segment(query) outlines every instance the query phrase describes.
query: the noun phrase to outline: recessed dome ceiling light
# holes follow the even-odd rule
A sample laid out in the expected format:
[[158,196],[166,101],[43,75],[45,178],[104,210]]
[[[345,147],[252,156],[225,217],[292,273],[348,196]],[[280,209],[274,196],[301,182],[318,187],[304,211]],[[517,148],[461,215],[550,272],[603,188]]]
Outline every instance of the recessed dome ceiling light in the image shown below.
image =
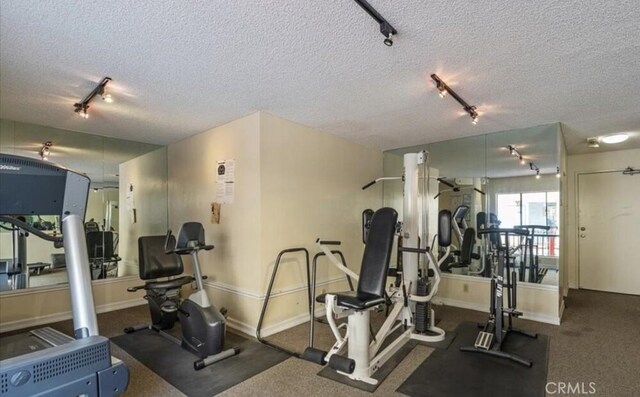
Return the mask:
[[609,144],[613,144],[620,143],[625,141],[630,137],[626,134],[612,134],[614,135],[609,135],[602,138],[601,139],[602,142]]

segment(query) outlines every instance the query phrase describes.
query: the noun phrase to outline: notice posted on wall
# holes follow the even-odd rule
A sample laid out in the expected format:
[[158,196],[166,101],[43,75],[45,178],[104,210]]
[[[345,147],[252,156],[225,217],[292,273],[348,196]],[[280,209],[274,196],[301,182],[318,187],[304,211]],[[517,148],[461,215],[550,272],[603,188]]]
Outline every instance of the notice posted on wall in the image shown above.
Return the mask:
[[215,201],[219,203],[228,204],[233,204],[234,199],[235,167],[235,159],[227,160],[217,161],[217,165],[216,194]]

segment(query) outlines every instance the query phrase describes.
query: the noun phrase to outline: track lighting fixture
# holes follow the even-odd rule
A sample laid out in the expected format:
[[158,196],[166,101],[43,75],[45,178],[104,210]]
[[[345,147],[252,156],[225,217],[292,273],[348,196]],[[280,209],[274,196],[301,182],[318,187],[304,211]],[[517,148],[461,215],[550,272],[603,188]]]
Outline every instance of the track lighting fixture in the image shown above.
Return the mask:
[[508,145],[506,148],[509,150],[510,154],[511,155],[519,159],[520,164],[522,165],[526,164],[526,162],[523,157],[521,153],[518,151],[516,147],[512,145]]
[[587,141],[588,147],[592,148],[596,148],[600,147],[598,138],[594,137],[592,138],[587,138]]
[[468,113],[472,120],[472,124],[476,125],[478,121],[479,115],[476,106],[470,105],[463,99],[454,91],[441,79],[435,74],[432,74],[431,77],[435,84],[439,92],[440,97],[444,98],[447,93],[451,95],[456,101],[462,105],[464,111]]
[[557,167],[556,178],[561,178],[561,174],[560,169],[561,168]]
[[640,169],[636,169],[630,166],[629,166],[622,172],[624,176],[625,175],[632,176],[636,174],[640,174]]
[[81,117],[86,119],[89,117],[88,112],[89,107],[89,103],[93,100],[95,96],[100,95],[105,102],[110,103],[114,101],[110,93],[106,93],[106,86],[112,79],[109,77],[104,77],[98,85],[80,102],[74,104],[74,111]]
[[39,152],[38,153],[42,160],[48,160],[48,157],[50,153],[51,148],[54,144],[50,141],[45,141],[47,142],[44,142]]
[[391,47],[393,44],[393,36],[397,34],[397,30],[383,17],[365,0],[353,0],[360,6],[378,23],[380,27],[380,31],[385,38],[383,42],[386,46]]
[[535,177],[536,179],[540,179],[540,170],[538,166],[535,163],[531,162],[529,164],[531,170],[536,172],[536,176]]

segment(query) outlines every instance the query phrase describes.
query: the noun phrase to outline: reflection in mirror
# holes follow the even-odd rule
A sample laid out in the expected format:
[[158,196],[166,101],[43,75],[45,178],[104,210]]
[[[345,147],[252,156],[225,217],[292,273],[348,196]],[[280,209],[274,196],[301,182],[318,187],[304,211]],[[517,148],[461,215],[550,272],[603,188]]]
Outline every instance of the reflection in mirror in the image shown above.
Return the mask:
[[[558,285],[560,218],[560,182],[559,178],[560,148],[561,133],[559,124],[551,124],[524,129],[495,133],[487,136],[487,189],[489,206],[489,215],[500,228],[513,228],[527,230],[528,236],[510,236],[511,258],[519,282],[553,285]],[[487,241],[490,236],[485,236],[486,247],[491,247],[493,243],[503,244],[505,241]]]
[[[496,268],[497,250],[506,244],[495,234],[478,234],[484,228],[519,228],[529,231],[528,237],[511,236],[509,241],[511,266],[517,273],[518,281],[538,284],[557,285],[558,281],[560,190],[559,180],[560,144],[561,137],[559,124],[548,125],[496,133],[398,149],[385,152],[384,161],[385,177],[402,171],[401,154],[425,149],[430,153],[429,165],[432,175],[438,175],[437,189],[430,189],[439,211],[448,209],[455,220],[452,225],[452,252],[440,267],[442,273],[480,277],[491,277]],[[401,183],[391,181],[384,184],[384,204],[395,208],[402,203]]]
[[[94,280],[137,274],[137,269],[130,269],[138,260],[122,256],[122,246],[130,247],[132,243],[126,239],[137,240],[137,236],[123,232],[122,214],[127,212],[121,204],[126,196],[122,191],[123,182],[120,174],[122,169],[135,168],[136,159],[147,165],[145,171],[153,170],[152,178],[155,182],[154,196],[158,201],[155,206],[164,207],[164,211],[154,211],[153,225],[162,225],[153,232],[163,234],[167,227],[166,196],[166,150],[158,146],[6,120],[0,120],[0,152],[46,160],[86,175],[91,179],[91,190],[88,200],[85,221],[85,233],[92,276]],[[0,290],[5,291],[33,287],[40,287],[67,283],[67,277],[63,250],[54,248],[50,243],[3,223],[0,227]],[[59,216],[47,214],[25,214],[25,221],[46,233],[57,235],[61,233]],[[146,210],[140,210],[136,222],[146,224]],[[150,156],[155,165],[149,166],[149,159],[143,159],[148,152],[159,151],[157,155]]]
[[[476,224],[477,215],[487,210],[487,204],[485,188],[486,164],[486,136],[476,136],[430,144],[430,149],[432,156],[430,166],[438,169],[440,174],[438,189],[436,196],[439,210],[449,211],[452,216],[452,242],[450,253],[440,266],[441,272],[445,274],[474,275],[484,275],[486,267],[480,253],[481,247],[476,244],[476,232],[479,228]],[[441,248],[440,255],[446,255],[445,250]]]

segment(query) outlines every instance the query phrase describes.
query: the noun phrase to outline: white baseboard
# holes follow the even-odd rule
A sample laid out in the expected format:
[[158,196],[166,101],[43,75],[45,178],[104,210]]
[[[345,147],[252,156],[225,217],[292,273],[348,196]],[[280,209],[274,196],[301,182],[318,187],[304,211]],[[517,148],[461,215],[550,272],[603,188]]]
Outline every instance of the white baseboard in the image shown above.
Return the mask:
[[[261,337],[267,337],[304,323],[309,322],[309,314],[307,313],[300,314],[272,325],[261,330]],[[227,319],[227,323],[230,328],[248,335],[255,338],[257,328],[248,324],[229,317]],[[322,316],[326,313],[324,307],[318,307],[315,311],[316,316]]]
[[464,301],[457,300],[448,298],[444,298],[439,296],[434,296],[431,302],[436,305],[440,305],[456,307],[482,312],[484,313],[488,313],[487,307],[483,304]]
[[[72,319],[72,314],[70,310],[65,312],[61,312],[25,319],[2,323],[0,325],[0,333],[7,332],[29,327]],[[100,305],[96,307],[96,313],[103,313],[123,309],[146,304],[146,302],[142,297],[133,299]]]
[[[450,306],[488,313],[486,305],[457,300],[435,296],[432,301],[435,304],[442,304],[440,305]],[[533,321],[546,323],[554,325],[560,325],[560,318],[555,317],[538,313],[533,313],[529,312],[523,314],[520,318]]]

